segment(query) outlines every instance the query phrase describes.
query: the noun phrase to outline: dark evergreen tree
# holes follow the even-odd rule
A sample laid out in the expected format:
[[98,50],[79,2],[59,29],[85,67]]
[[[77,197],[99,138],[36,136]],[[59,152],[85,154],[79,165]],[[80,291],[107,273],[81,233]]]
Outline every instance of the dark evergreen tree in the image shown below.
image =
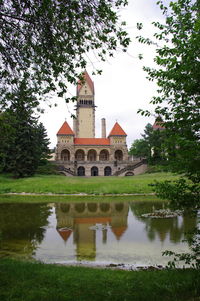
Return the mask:
[[7,163],[9,150],[11,146],[14,142],[15,133],[15,129],[11,124],[11,117],[9,113],[7,112],[4,112],[0,113],[0,172],[4,171],[6,169],[6,165]]
[[49,138],[47,137],[47,133],[45,128],[43,124],[41,123],[39,123],[36,128],[36,137],[37,145],[36,152],[38,156],[39,163],[44,162],[42,163],[46,162],[47,158],[49,158],[50,153],[49,144]]
[[[10,92],[10,106],[4,114],[9,117],[6,119],[9,123],[9,128],[15,129],[12,132],[12,133],[8,139],[7,138],[3,139],[7,142],[1,152],[5,155],[4,170],[12,173],[16,177],[24,177],[33,175],[36,171],[41,159],[45,159],[49,153],[48,144],[49,144],[44,127],[40,123],[38,126],[38,118],[34,116],[34,109],[38,104],[37,100],[33,96],[31,92],[27,86],[26,79],[24,80],[20,82],[12,94]],[[3,138],[5,133],[2,133]]]

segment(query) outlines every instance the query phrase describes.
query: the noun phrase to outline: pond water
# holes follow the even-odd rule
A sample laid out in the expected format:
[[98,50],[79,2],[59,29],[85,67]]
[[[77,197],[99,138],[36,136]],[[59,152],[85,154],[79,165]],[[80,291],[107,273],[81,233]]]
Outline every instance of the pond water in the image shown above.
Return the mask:
[[187,242],[182,243],[185,233],[194,228],[197,222],[197,218],[185,215],[172,218],[154,219],[141,217],[142,214],[154,211],[156,209],[164,208],[167,205],[159,202],[133,202],[112,202],[108,203],[82,202],[39,204],[0,204],[0,257],[6,256],[32,258],[48,263],[66,263],[89,262],[95,264],[121,263],[135,265],[165,265],[169,259],[168,257],[163,257],[161,253],[166,249],[178,252],[188,251],[189,249]]

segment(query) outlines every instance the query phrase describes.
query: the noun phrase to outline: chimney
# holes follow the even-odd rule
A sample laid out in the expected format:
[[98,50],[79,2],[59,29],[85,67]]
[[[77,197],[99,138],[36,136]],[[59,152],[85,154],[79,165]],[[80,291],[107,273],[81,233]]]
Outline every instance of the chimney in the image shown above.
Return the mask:
[[105,118],[103,118],[101,119],[102,131],[102,138],[106,138],[106,122]]
[[75,135],[76,138],[77,136],[77,118],[73,118],[73,131]]

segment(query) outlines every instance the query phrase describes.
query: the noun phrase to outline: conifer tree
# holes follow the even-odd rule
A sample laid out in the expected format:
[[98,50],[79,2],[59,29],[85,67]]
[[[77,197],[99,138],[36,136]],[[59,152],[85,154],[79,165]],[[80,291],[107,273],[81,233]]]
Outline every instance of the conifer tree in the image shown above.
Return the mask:
[[3,113],[7,118],[7,123],[11,134],[5,139],[3,131],[1,135],[7,143],[5,143],[4,148],[2,145],[1,153],[4,158],[4,170],[12,173],[16,177],[33,176],[37,169],[41,159],[44,159],[48,157],[49,151],[48,146],[49,142],[46,136],[46,132],[42,124],[38,124],[38,118],[34,116],[34,107],[36,107],[38,103],[27,86],[25,77],[17,86],[13,93],[10,93],[10,107]]

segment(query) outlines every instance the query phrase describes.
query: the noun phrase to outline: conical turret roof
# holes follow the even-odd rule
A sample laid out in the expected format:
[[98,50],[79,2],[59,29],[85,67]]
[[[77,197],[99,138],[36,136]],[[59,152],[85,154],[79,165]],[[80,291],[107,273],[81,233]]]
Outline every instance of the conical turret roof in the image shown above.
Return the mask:
[[[85,70],[82,75],[85,81],[86,82],[87,82],[93,94],[94,92],[94,84],[86,70]],[[77,95],[80,91],[80,90],[84,83],[80,80],[79,79],[77,86]]]
[[108,137],[113,136],[127,136],[127,135],[118,123],[119,122],[116,122],[111,131]]
[[71,128],[66,121],[65,121],[57,133],[57,135],[74,135],[74,133]]
[[126,226],[123,226],[119,227],[112,227],[112,232],[116,235],[114,236],[118,239],[116,240],[120,240],[120,239],[125,232],[127,228]]

